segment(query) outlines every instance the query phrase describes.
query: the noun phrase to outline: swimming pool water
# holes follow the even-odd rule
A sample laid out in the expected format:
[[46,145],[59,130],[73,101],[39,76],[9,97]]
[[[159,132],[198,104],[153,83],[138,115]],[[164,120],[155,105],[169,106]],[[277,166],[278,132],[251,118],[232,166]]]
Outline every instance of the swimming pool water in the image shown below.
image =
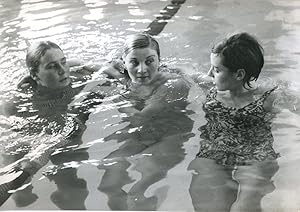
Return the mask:
[[[132,156],[124,156],[122,151],[114,152],[122,146],[124,138],[118,132],[125,132],[130,137],[136,133],[127,128],[127,123],[122,122],[122,116],[113,105],[99,106],[90,116],[82,139],[83,143],[76,154],[66,154],[55,158],[36,174],[30,182],[8,200],[0,209],[7,210],[43,210],[62,209],[117,210],[180,210],[193,211],[193,205],[189,191],[193,172],[187,169],[199,149],[199,127],[205,123],[199,98],[202,94],[196,88],[190,92],[191,103],[186,110],[194,112],[182,119],[182,123],[191,127],[191,134],[187,136],[170,134],[164,137],[162,142]],[[25,57],[27,45],[35,40],[50,40],[59,44],[67,56],[79,58],[85,62],[100,62],[110,58],[114,51],[120,47],[126,35],[146,30],[149,25],[164,13],[163,9],[172,1],[136,0],[98,0],[52,1],[34,0],[10,1],[0,0],[0,25],[1,37],[0,44],[1,98],[8,98],[9,91],[13,90],[20,79],[28,73],[25,67]],[[300,4],[297,0],[260,0],[250,1],[222,0],[210,1],[186,0],[173,17],[162,21],[167,23],[157,37],[161,47],[162,62],[171,66],[184,67],[187,73],[206,72],[209,66],[209,51],[212,43],[226,34],[241,31],[246,31],[257,36],[265,49],[265,64],[260,83],[272,82],[282,80],[281,85],[287,84],[292,93],[299,97],[300,83],[299,68],[300,54],[300,18],[299,14]],[[300,189],[298,164],[300,160],[299,115],[284,109],[274,121],[272,131],[274,138],[274,149],[282,155],[278,160],[279,169],[272,178],[274,187],[261,199],[262,211],[296,211],[300,209],[300,200],[298,196]],[[173,120],[167,120],[162,126],[172,131]],[[49,174],[44,177],[43,172]]]

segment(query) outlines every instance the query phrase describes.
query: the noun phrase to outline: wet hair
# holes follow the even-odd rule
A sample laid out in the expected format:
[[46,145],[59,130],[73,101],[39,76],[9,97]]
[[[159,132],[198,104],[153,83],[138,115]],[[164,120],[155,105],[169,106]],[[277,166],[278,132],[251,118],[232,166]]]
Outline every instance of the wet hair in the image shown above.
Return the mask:
[[145,48],[149,48],[148,47],[156,51],[158,55],[159,61],[160,59],[160,50],[159,45],[156,39],[154,39],[151,35],[143,33],[138,34],[132,35],[126,39],[125,44],[123,51],[123,57],[124,57],[130,52],[135,49]]
[[255,38],[247,33],[243,32],[244,33],[239,33],[231,36],[218,43],[212,48],[211,52],[215,54],[221,55],[223,58],[221,63],[231,71],[235,72],[240,69],[245,69],[245,76],[243,80],[243,86],[245,87],[246,83],[251,88],[250,82],[257,80],[259,76],[264,63],[263,49],[262,47]]
[[30,73],[33,77],[39,71],[38,68],[40,64],[41,58],[45,55],[46,51],[52,48],[60,49],[62,52],[62,49],[56,44],[50,41],[41,41],[30,46],[27,51],[26,60],[26,65],[29,70]]

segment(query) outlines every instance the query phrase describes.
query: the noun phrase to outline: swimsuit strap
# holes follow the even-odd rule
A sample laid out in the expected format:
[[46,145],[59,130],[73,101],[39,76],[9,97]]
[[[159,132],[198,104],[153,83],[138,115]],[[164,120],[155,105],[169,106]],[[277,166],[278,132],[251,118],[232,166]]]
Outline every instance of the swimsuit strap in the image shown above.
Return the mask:
[[[266,99],[274,90],[278,88],[278,86],[275,86],[275,87],[269,90],[264,92],[259,98],[249,104],[250,105],[254,105],[252,104],[257,105],[255,104],[263,105]],[[209,91],[209,92],[206,97],[206,101],[208,102],[216,99],[217,94],[217,90],[216,87],[212,87]]]
[[209,91],[209,92],[206,97],[206,100],[209,101],[210,101],[216,98],[217,92],[217,91],[216,87],[212,87]]
[[[207,99],[210,100],[216,97],[217,93],[217,91],[216,87],[212,87],[209,91],[209,93],[207,95]],[[266,99],[272,92],[278,88],[278,86],[275,86],[275,87],[269,90],[264,92],[263,95],[258,99]]]
[[275,86],[275,87],[263,93],[263,94],[258,100],[262,101],[263,103],[267,97],[275,90],[279,87],[277,86]]

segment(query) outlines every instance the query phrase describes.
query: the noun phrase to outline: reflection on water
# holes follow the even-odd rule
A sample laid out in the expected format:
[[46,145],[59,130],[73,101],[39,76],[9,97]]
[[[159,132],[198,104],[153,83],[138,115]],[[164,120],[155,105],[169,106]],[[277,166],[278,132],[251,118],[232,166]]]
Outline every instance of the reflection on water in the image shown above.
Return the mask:
[[[205,162],[198,168],[192,162],[199,147],[199,136],[198,127],[205,123],[202,112],[195,110],[197,114],[192,115],[184,113],[172,115],[173,120],[165,120],[152,126],[158,134],[147,133],[132,129],[129,122],[123,121],[120,114],[115,117],[117,104],[105,111],[92,113],[87,123],[87,131],[73,144],[77,147],[86,145],[90,148],[75,150],[64,149],[53,158],[45,178],[41,179],[43,169],[28,183],[1,207],[5,209],[90,209],[107,210],[111,209],[122,210],[192,210],[196,208],[206,207],[213,197],[218,200],[216,207],[226,204],[228,209],[233,202],[238,191],[237,180],[243,181],[243,173],[253,176],[258,176],[250,170],[223,170]],[[137,0],[119,1],[121,0],[103,1],[82,0],[70,1],[33,1],[1,0],[0,5],[0,54],[0,69],[2,76],[0,80],[1,100],[9,98],[17,83],[26,74],[24,58],[27,45],[34,40],[52,40],[61,45],[68,57],[75,57],[87,62],[98,62],[111,57],[111,52],[121,46],[125,36],[138,31],[144,31],[153,20],[158,20],[165,11],[161,10],[172,1]],[[191,73],[198,71],[205,74],[209,65],[209,48],[214,41],[223,35],[238,31],[247,31],[257,36],[265,48],[266,65],[259,83],[266,83],[265,79],[288,81],[288,88],[297,95],[300,89],[298,69],[300,58],[299,39],[300,30],[298,10],[299,2],[295,0],[235,1],[190,0],[185,2],[170,20],[162,21],[163,31],[158,36],[161,47],[162,62],[174,65],[186,65]],[[245,182],[242,190],[256,188],[258,195],[249,204],[260,206],[265,211],[300,209],[299,195],[300,187],[298,177],[300,173],[298,168],[300,147],[299,142],[299,116],[284,110],[275,120],[271,130],[274,136],[274,147],[282,156],[278,159],[279,171],[274,163],[268,176],[263,176],[258,184],[249,186],[252,182]],[[137,142],[143,135],[146,141],[152,141],[150,147]],[[192,101],[189,108],[199,108],[201,103]],[[183,130],[175,127],[179,124],[188,127]],[[1,140],[8,142],[6,138],[7,134],[1,134]],[[196,136],[191,137],[184,132],[192,132]],[[160,142],[155,142],[156,136],[162,138]],[[97,162],[81,163],[87,159]],[[190,169],[194,168],[195,172],[187,169],[191,162]],[[179,176],[186,181],[178,182]],[[8,129],[4,122],[1,128]],[[12,157],[6,161],[17,159]],[[229,174],[234,172],[234,178]],[[211,173],[213,168],[217,171]]]
[[[105,159],[109,159],[108,164],[103,164],[97,168],[106,170],[99,186],[99,190],[105,193],[108,197],[108,204],[111,210],[157,210],[159,206],[158,203],[162,201],[156,194],[149,197],[145,196],[146,191],[150,186],[166,177],[169,170],[181,162],[185,156],[185,152],[183,145],[192,136],[191,131],[194,122],[183,112],[168,111],[167,114],[163,114],[159,116],[151,122],[146,122],[137,130],[131,131],[132,127],[130,123],[124,128],[105,138],[106,141],[115,140],[123,143],[118,149],[111,152]],[[129,174],[129,170],[140,172],[141,179],[132,179]],[[133,184],[128,191],[123,190],[124,185]],[[138,158],[133,156],[138,154]],[[164,186],[160,189],[166,189]]]
[[[55,172],[48,171],[45,175],[49,178],[50,182],[54,183],[58,187],[55,191],[51,193],[50,198],[53,203],[60,209],[75,210],[75,209],[84,210],[86,209],[85,205],[85,201],[88,194],[87,184],[84,179],[78,178],[77,173],[77,167],[66,167],[62,164],[70,162],[87,160],[89,157],[88,153],[84,150],[72,150],[72,149],[67,152],[63,152],[55,155],[51,157],[51,162],[59,167]],[[77,142],[75,144],[79,144]]]
[[[190,187],[190,194],[196,211],[261,211],[261,201],[264,196],[274,191],[275,187],[272,179],[278,170],[278,164],[276,161],[259,163],[247,166],[241,166],[235,167],[218,165],[214,161],[202,158],[200,159],[196,159],[190,163],[189,169],[195,170]],[[214,205],[210,203],[214,201]]]
[[[111,142],[115,141],[121,144],[115,149],[111,149],[110,153],[104,158],[105,163],[97,167],[105,171],[98,188],[108,196],[108,204],[111,210],[157,210],[162,199],[158,197],[155,191],[151,196],[146,194],[149,187],[165,178],[170,169],[171,169],[184,160],[185,156],[183,145],[192,135],[193,121],[188,115],[192,112],[186,109],[189,103],[186,99],[188,95],[190,84],[179,76],[174,79],[170,79],[171,73],[158,75],[162,78],[155,81],[155,83],[145,86],[141,86],[131,85],[126,93],[122,94],[121,98],[114,101],[128,101],[129,105],[118,108],[122,118],[122,123],[127,125],[104,138],[104,142]],[[130,176],[131,171],[139,173],[140,179],[135,179]],[[158,189],[165,193],[167,191],[164,185],[156,189]],[[129,184],[131,184],[129,189],[123,189]],[[163,79],[167,75],[169,82]],[[132,111],[137,111],[132,115]]]
[[[26,160],[26,171],[32,175],[48,162],[51,151],[51,146],[58,144],[61,147],[67,145],[66,149],[57,149],[50,159],[53,164],[60,164],[62,171],[56,172],[52,178],[59,189],[50,196],[58,207],[64,209],[85,209],[84,202],[85,198],[82,199],[78,198],[77,205],[71,202],[78,196],[74,195],[68,200],[63,196],[70,196],[70,194],[78,194],[74,190],[78,184],[78,188],[84,187],[86,192],[80,192],[81,195],[87,196],[86,184],[84,180],[78,179],[76,174],[77,168],[64,167],[64,163],[80,160],[88,160],[88,154],[85,150],[79,151],[73,151],[72,147],[76,147],[82,144],[81,136],[85,128],[85,122],[88,118],[89,110],[96,104],[101,104],[101,96],[94,95],[95,100],[90,101],[86,101],[91,94],[87,93],[84,100],[77,107],[67,107],[78,93],[83,89],[84,85],[74,86],[77,83],[88,79],[80,76],[80,71],[84,72],[84,69],[80,69],[76,72],[72,72],[71,76],[77,73],[77,78],[73,76],[73,83],[61,89],[50,89],[42,86],[36,90],[33,86],[23,90],[14,95],[11,103],[12,109],[7,112],[8,118],[1,114],[7,122],[2,123],[1,136],[6,136],[6,139],[1,137],[5,143],[4,151],[1,151],[4,159],[2,165],[10,165],[1,170],[1,175],[5,178],[7,170],[12,163],[21,163],[19,159],[29,158],[29,162]],[[36,200],[36,195],[32,193],[32,189],[28,190],[29,187],[24,185],[14,191],[5,191],[3,183],[1,181],[1,204],[5,201],[9,194],[13,193],[13,198],[17,206],[23,207],[28,205]],[[17,179],[21,182],[26,183],[32,188],[30,180],[22,177]],[[24,195],[30,199],[24,198],[24,203],[19,199]],[[8,174],[16,172],[14,170],[8,170]],[[61,140],[60,136],[64,137]],[[33,170],[31,174],[30,170]]]
[[33,187],[30,182],[32,180],[29,178],[23,187],[23,188],[15,192],[12,196],[13,199],[17,207],[25,207],[35,202],[38,198],[38,196],[34,193],[33,192]]

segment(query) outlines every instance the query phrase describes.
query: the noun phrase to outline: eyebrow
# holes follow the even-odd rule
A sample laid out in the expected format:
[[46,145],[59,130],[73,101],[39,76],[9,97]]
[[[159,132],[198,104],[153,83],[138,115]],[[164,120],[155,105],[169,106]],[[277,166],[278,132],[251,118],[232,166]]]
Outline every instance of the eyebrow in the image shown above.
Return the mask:
[[155,55],[151,55],[146,58],[147,59],[151,57],[155,57]]
[[[155,57],[155,55],[149,55],[151,56],[147,56],[146,59],[153,57]],[[131,60],[136,60],[137,58],[136,57],[132,57],[132,58],[129,59]]]

